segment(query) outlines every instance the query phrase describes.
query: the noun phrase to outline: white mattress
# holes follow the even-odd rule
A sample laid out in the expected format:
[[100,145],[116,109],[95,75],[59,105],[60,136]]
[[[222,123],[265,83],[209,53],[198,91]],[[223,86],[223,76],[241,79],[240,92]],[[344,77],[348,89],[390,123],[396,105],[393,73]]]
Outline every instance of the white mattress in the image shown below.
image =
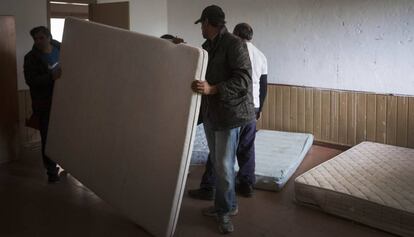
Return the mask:
[[408,237],[414,236],[414,149],[405,148],[369,142],[364,142],[299,176],[295,181],[295,190],[296,200],[300,203],[310,204],[318,207],[327,212],[372,226],[389,232]]
[[136,223],[154,236],[172,236],[176,225],[187,174],[201,97],[191,91],[190,84],[195,79],[203,80],[207,61],[207,54],[204,50],[181,44],[177,45],[165,40],[98,24],[74,19],[66,19],[61,55],[61,61],[63,72],[62,78],[56,81],[46,150],[48,155],[105,201],[119,210]]
[[202,165],[206,163],[208,158],[209,150],[206,138],[204,129],[203,124],[199,124],[196,128],[196,135],[194,139],[194,143],[191,160],[191,165]]
[[260,189],[274,191],[280,191],[299,166],[304,158],[306,154],[311,147],[313,142],[313,134],[272,131],[270,130],[259,130],[256,134],[255,146],[256,158],[256,166],[255,170],[256,180],[255,188]]

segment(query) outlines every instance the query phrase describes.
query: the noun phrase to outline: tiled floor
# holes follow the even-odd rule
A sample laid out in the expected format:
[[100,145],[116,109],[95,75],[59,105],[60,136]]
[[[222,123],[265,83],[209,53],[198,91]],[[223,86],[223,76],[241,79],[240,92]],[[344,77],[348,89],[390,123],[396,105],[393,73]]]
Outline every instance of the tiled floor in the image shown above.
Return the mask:
[[[75,179],[69,175],[58,184],[47,184],[45,175],[42,169],[39,151],[24,151],[20,161],[0,166],[0,237],[40,237],[57,236],[61,237],[106,236],[131,236],[138,237],[150,235],[109,206]],[[239,197],[239,215],[234,218],[235,232],[230,236],[293,237],[299,236],[316,237],[346,236],[359,237],[381,237],[394,236],[387,233],[343,219],[332,216],[311,208],[298,205],[294,203],[293,183],[294,177],[316,165],[340,153],[340,151],[319,146],[313,146],[301,166],[282,191],[278,193],[262,191],[256,191],[256,195],[252,198],[245,198]],[[220,236],[214,219],[202,216],[200,210],[213,203],[206,201],[193,200],[184,195],[180,215],[175,236],[186,237]],[[197,188],[203,170],[203,166],[193,166],[187,182],[187,188]]]

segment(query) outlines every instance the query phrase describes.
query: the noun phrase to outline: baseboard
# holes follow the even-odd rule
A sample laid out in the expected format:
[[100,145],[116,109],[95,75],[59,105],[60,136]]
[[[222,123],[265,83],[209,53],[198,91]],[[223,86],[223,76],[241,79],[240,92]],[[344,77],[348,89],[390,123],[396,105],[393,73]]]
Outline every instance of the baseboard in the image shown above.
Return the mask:
[[352,146],[336,144],[329,143],[325,142],[317,141],[314,140],[313,145],[323,146],[324,147],[340,150],[345,151],[351,148]]

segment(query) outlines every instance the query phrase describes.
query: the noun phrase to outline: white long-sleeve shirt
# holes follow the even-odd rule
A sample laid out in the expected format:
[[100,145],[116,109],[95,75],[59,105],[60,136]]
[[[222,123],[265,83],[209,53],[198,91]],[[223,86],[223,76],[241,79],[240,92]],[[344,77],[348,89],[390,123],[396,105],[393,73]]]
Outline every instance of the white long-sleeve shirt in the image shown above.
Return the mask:
[[268,71],[267,64],[267,60],[264,54],[256,47],[250,42],[246,42],[252,67],[252,72],[253,92],[253,96],[255,109],[260,107],[260,98],[259,100],[260,92],[260,77],[263,75],[267,75]]

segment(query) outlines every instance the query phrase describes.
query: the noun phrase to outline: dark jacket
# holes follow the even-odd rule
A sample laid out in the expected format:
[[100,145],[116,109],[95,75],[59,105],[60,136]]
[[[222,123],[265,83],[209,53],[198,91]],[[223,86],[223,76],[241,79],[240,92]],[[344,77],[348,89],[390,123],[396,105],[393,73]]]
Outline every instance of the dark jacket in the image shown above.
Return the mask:
[[209,56],[207,69],[205,77],[210,85],[216,85],[218,90],[218,94],[203,96],[201,110],[204,124],[214,130],[220,130],[229,129],[242,126],[254,120],[255,116],[252,92],[251,64],[246,44],[239,38],[230,33],[224,26],[220,32],[213,41],[208,40],[203,44],[203,48],[208,52]]
[[[44,107],[44,105],[50,104],[52,98],[54,82],[52,79],[52,74],[48,67],[48,63],[44,60],[42,56],[42,52],[33,46],[31,51],[26,54],[24,60],[24,72],[26,84],[30,87],[30,91],[32,100],[33,109],[36,109],[37,105]],[[52,40],[51,44],[60,51],[60,44],[58,41]]]

